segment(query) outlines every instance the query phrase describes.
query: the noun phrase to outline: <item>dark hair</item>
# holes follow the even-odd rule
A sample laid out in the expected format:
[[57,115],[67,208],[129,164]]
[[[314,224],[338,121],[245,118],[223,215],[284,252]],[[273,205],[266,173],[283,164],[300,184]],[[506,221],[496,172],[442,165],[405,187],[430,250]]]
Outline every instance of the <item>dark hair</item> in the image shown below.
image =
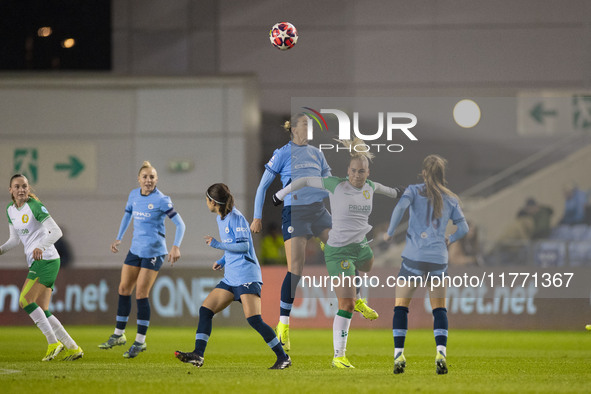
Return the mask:
[[209,200],[219,205],[219,210],[223,220],[227,214],[231,212],[234,206],[234,199],[227,185],[221,183],[217,183],[210,186],[207,190],[206,195]]
[[292,128],[297,126],[299,119],[303,117],[307,117],[307,115],[303,113],[295,113],[297,114],[291,116],[291,119],[284,122],[283,127],[284,130],[290,133],[290,137],[294,138],[293,137],[293,135],[291,131]]

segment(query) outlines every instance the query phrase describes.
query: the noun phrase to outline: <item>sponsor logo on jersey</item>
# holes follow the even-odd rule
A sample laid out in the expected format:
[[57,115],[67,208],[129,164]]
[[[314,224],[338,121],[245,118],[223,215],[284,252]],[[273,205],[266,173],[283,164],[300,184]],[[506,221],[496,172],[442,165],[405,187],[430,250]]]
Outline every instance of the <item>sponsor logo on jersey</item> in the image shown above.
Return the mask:
[[321,170],[321,168],[318,164],[310,162],[306,162],[308,163],[303,163],[294,165],[293,167],[294,169],[313,168],[320,170]]
[[27,214],[23,214],[22,217],[22,223],[26,223],[24,224],[28,223],[29,219],[29,216]]
[[366,199],[370,199],[371,196],[369,191],[365,190],[364,192],[363,190],[363,195],[365,198]]
[[352,212],[370,212],[372,207],[370,206],[372,205],[365,205],[349,204],[349,211]]
[[18,234],[21,235],[25,235],[29,234],[29,230],[27,229],[21,229],[17,230]]
[[48,214],[48,210],[43,206],[41,208],[42,212],[43,212],[47,214]]
[[154,205],[150,203],[149,205],[148,203],[148,209],[153,209],[154,207]]
[[147,212],[135,211],[133,211],[134,216],[137,218],[142,218],[140,219],[147,218],[151,217],[151,213]]
[[248,228],[244,227],[236,227],[235,231],[238,232],[247,232],[248,230]]
[[169,208],[172,208],[173,206],[172,202],[171,204],[170,202],[168,205]]

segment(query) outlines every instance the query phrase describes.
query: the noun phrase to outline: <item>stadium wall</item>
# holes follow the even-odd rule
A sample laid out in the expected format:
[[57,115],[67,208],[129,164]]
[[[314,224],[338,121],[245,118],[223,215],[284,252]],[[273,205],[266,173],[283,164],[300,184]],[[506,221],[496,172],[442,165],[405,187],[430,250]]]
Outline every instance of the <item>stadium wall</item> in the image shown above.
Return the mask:
[[[210,233],[217,234],[215,219],[207,209],[204,200],[205,189],[212,183],[223,182],[229,185],[242,212],[249,218],[260,173],[248,170],[248,158],[259,154],[258,136],[260,125],[259,97],[256,79],[252,76],[203,77],[120,77],[104,75],[33,76],[5,75],[0,81],[0,180],[8,189],[8,181],[15,172],[25,172],[43,202],[62,229],[73,250],[77,267],[121,266],[131,239],[131,228],[125,236],[121,248],[123,252],[116,255],[110,252],[109,246],[116,236],[129,192],[138,186],[137,174],[143,160],[148,160],[158,169],[160,190],[171,197],[177,211],[182,215],[188,230],[180,251],[184,257],[178,264],[191,266],[208,264],[214,256],[213,249],[205,247],[200,238]],[[1,257],[2,267],[25,267],[22,249],[18,248]],[[8,239],[8,227],[5,221],[0,224],[0,239]],[[84,166],[75,175],[71,157]],[[168,237],[174,234],[174,225],[166,219]],[[5,188],[3,207],[11,200]]]

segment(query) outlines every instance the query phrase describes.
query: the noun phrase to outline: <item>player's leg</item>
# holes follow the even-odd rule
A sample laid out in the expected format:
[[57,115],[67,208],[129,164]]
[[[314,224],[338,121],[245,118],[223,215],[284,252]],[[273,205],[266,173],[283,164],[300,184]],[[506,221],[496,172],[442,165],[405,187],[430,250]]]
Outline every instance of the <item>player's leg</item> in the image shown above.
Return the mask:
[[63,349],[63,345],[58,340],[43,310],[36,302],[42,293],[46,290],[52,291],[39,283],[39,279],[38,277],[34,279],[27,278],[22,288],[19,303],[20,305],[46,337],[48,344],[48,348],[45,356],[41,361],[50,361]]
[[338,368],[355,368],[349,361],[346,356],[346,348],[349,330],[353,313],[355,307],[356,289],[352,282],[353,276],[350,275],[346,277],[342,277],[344,283],[334,289],[338,299],[338,310],[333,322],[333,336],[334,356],[332,362],[332,366]]
[[403,258],[402,265],[398,275],[400,277],[407,278],[406,286],[397,286],[393,320],[392,324],[394,341],[394,374],[399,374],[404,372],[406,365],[406,360],[404,354],[404,349],[405,341],[408,329],[408,320],[409,306],[413,295],[416,289],[415,284],[410,279],[418,276],[422,276],[422,271],[417,267],[418,263]]
[[234,294],[231,290],[231,287],[226,285],[221,281],[217,287],[211,291],[204,301],[199,311],[199,321],[195,339],[195,349],[191,352],[187,352],[175,351],[175,356],[181,361],[199,367],[203,366],[204,357],[204,353],[210,336],[212,331],[212,322],[213,316],[221,311],[231,304],[234,299]]
[[115,346],[125,345],[127,341],[125,334],[125,330],[129,317],[131,309],[131,295],[136,285],[140,269],[141,259],[137,256],[129,252],[124,262],[121,272],[121,277],[118,289],[118,304],[116,318],[116,326],[114,332],[107,341],[97,346],[102,349],[110,349]]
[[[137,314],[137,331],[135,340],[129,350],[122,355],[126,358],[133,358],[148,348],[145,340],[150,322],[151,308],[150,310],[149,294],[158,275],[158,271],[164,260],[164,256],[160,256],[152,259],[142,259],[142,266],[137,277],[136,292]],[[145,268],[144,264],[148,260],[156,263],[155,269],[149,268]]]
[[288,269],[281,288],[280,313],[280,320],[276,328],[276,333],[282,345],[286,351],[290,351],[289,328],[289,318],[295,297],[295,293],[302,274],[305,261],[305,254],[307,238],[302,235],[297,237],[293,237],[285,241],[285,247]]
[[[262,320],[261,313],[260,284],[256,283],[252,283],[249,287],[249,293],[244,293],[239,296],[243,307],[244,314],[248,322],[261,336],[266,343],[276,355],[277,359],[273,366],[269,369],[284,369],[292,365],[289,357],[285,352],[273,329]],[[256,293],[258,287],[258,293]]]
[[48,343],[48,347],[45,357],[41,360],[46,361],[52,360],[63,348],[63,344],[59,342],[42,307],[36,303],[41,301],[47,310],[50,296],[59,268],[59,259],[54,260],[44,260],[34,261],[31,266],[25,282],[21,291],[19,302],[20,306],[28,313],[31,318],[46,337]]
[[448,334],[448,322],[446,304],[446,289],[443,285],[430,290],[430,300],[434,319],[433,324],[434,335],[436,344],[436,374],[447,374],[448,370],[446,360],[446,350]]
[[[359,245],[360,249],[357,262],[355,264],[355,276],[360,276],[359,271],[368,272],[371,270],[374,260],[373,252],[372,251],[367,244],[367,240],[365,240]],[[375,320],[379,317],[378,313],[367,304],[367,298],[361,298],[361,286],[356,286],[356,293],[355,312],[358,312],[362,314],[364,318],[371,320]]]
[[58,359],[65,361],[72,361],[81,358],[84,354],[82,349],[71,337],[62,325],[61,323],[48,309],[52,293],[52,288],[46,288],[40,295],[37,300],[37,304],[44,310],[44,313],[57,339],[65,348],[60,354],[59,350],[55,352],[54,358],[59,355]]

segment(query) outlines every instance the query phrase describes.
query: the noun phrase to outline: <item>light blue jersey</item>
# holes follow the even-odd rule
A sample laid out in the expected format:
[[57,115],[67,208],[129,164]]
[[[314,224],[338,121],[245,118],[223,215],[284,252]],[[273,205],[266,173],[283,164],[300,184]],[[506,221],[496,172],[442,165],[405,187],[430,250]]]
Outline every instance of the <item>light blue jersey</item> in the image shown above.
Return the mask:
[[218,249],[224,250],[224,256],[218,262],[224,269],[224,275],[223,282],[230,286],[238,286],[252,282],[258,282],[262,283],[262,276],[260,266],[254,250],[253,242],[248,222],[239,210],[235,208],[223,219],[218,214],[217,219],[219,231],[220,241],[212,240],[211,246]]
[[[410,206],[410,213],[409,224],[406,237],[406,244],[402,254],[403,258],[415,261],[442,264],[448,264],[448,254],[445,237],[447,222],[452,219],[454,226],[466,220],[457,200],[444,194],[441,218],[433,218],[433,208],[427,197],[423,193],[426,184],[409,185],[398,204],[403,207]],[[463,231],[450,238],[450,242],[454,241],[456,237],[461,238]],[[393,222],[387,233],[393,235]],[[396,209],[393,215],[393,220]]]
[[[170,198],[162,193],[156,187],[153,192],[146,196],[141,195],[141,187],[131,191],[126,205],[125,212],[133,218],[134,228],[130,252],[142,258],[150,258],[167,254],[168,253],[165,241],[165,226],[164,221],[166,216],[172,218],[177,215]],[[123,222],[117,239],[121,239],[127,227]]]
[[[316,147],[309,145],[298,145],[291,142],[274,151],[273,155],[265,167],[269,171],[276,175],[280,175],[283,188],[293,180],[305,177],[323,177],[330,176],[330,168],[322,152]],[[305,187],[287,196],[284,201],[284,205],[306,205],[321,201],[329,195],[326,191],[309,187]]]

